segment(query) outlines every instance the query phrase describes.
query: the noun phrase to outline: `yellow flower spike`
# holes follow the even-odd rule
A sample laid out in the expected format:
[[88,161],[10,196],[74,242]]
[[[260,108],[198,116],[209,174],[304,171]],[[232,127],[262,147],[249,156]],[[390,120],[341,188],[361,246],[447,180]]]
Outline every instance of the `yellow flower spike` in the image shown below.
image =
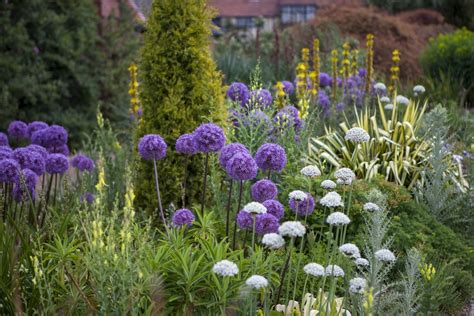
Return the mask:
[[395,97],[396,94],[397,84],[399,80],[399,74],[400,70],[399,66],[400,58],[400,54],[399,50],[394,50],[392,53],[392,65],[390,69],[390,84],[388,88],[390,97]]
[[338,52],[337,50],[333,50],[331,51],[332,71],[332,78],[333,76],[332,85],[332,101],[335,102],[337,94],[337,74],[338,68],[337,70],[338,58]]
[[351,55],[351,73],[354,77],[355,76],[358,74],[358,58],[359,52],[357,49],[353,49]]
[[314,39],[313,42],[313,63],[314,81],[312,81],[312,91],[313,97],[317,95],[320,83],[319,79],[320,71],[320,44],[319,39]]
[[130,78],[129,89],[130,100],[131,106],[130,111],[133,115],[137,116],[138,111],[140,107],[140,103],[139,99],[138,90],[139,83],[138,82],[137,67],[133,62],[129,67]]
[[282,82],[280,81],[278,81],[275,87],[276,88],[277,104],[278,108],[280,109],[284,107],[285,103],[285,95],[284,86]]
[[369,290],[364,293],[365,301],[363,304],[365,315],[369,316],[374,314],[372,312],[373,300],[374,300],[373,293],[373,288],[370,288]]
[[367,52],[366,61],[365,91],[367,95],[370,91],[374,69],[373,68],[374,51],[373,49],[374,39],[374,35],[372,34],[368,34],[366,38],[366,48]]

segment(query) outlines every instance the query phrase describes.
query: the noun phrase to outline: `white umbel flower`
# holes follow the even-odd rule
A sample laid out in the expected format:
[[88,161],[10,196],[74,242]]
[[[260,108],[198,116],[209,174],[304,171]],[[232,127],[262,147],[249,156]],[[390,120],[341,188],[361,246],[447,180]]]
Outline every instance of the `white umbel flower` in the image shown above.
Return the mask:
[[326,207],[334,207],[343,206],[343,204],[341,196],[336,192],[328,192],[325,196],[320,199],[320,204]]
[[322,188],[326,190],[331,190],[336,188],[336,183],[334,181],[330,180],[325,180],[321,182],[321,188]]
[[223,277],[230,276],[234,276],[238,274],[239,270],[236,264],[228,260],[222,260],[213,265],[212,272],[218,275]]
[[305,192],[298,190],[296,190],[289,193],[289,198],[293,200],[299,201],[303,201],[307,198],[307,194]]
[[417,85],[413,87],[413,91],[416,96],[420,94],[423,94],[426,90],[424,86],[420,85]]
[[268,248],[271,249],[278,249],[284,246],[285,242],[284,238],[280,235],[276,233],[268,233],[270,234],[265,234],[262,239],[262,244]]
[[368,260],[364,258],[357,258],[354,262],[357,266],[362,267],[368,267],[370,265]]
[[350,223],[350,220],[348,216],[341,212],[334,212],[329,215],[327,219],[327,223],[330,225],[336,226],[341,225],[346,225]]
[[337,179],[348,180],[353,180],[356,178],[355,174],[351,169],[347,168],[339,168],[334,174],[334,175]]
[[384,96],[380,98],[380,102],[383,103],[390,103],[390,101],[391,101],[389,97],[385,96]]
[[340,277],[344,277],[345,274],[342,268],[337,265],[328,265],[325,269],[325,275],[327,276]]
[[278,230],[280,234],[280,235],[284,236],[293,237],[302,237],[306,232],[306,228],[298,221],[287,221],[283,223],[282,223],[279,228]]
[[395,255],[390,250],[386,249],[382,249],[375,252],[375,258],[378,260],[382,262],[391,263],[389,262],[394,262],[396,259]]
[[259,214],[267,213],[267,208],[262,204],[258,202],[251,202],[244,206],[243,210],[248,213]]
[[369,134],[362,128],[358,127],[353,127],[346,132],[345,136],[345,140],[350,141],[357,143],[369,142],[370,138]]
[[388,111],[393,110],[394,106],[392,103],[389,103],[385,105],[384,108],[386,110],[390,110]]
[[268,286],[268,281],[265,277],[258,275],[253,275],[247,279],[245,283],[246,283],[246,285],[251,287],[255,289],[259,289],[264,288]]
[[301,169],[301,171],[300,171],[302,175],[313,178],[313,177],[317,177],[321,175],[321,171],[320,170],[317,166],[313,165],[309,165]]
[[358,294],[363,294],[365,291],[367,284],[367,283],[366,279],[358,277],[354,278],[349,281],[349,290],[351,293]]
[[402,95],[397,95],[396,98],[396,102],[397,104],[408,105],[409,103],[409,99]]
[[325,270],[323,266],[319,264],[315,263],[308,263],[310,264],[306,264],[303,269],[306,274],[316,277],[324,276],[325,272]]
[[386,91],[386,85],[384,83],[380,82],[379,82],[374,85],[374,89],[378,92],[381,92]]
[[358,247],[354,244],[350,243],[345,243],[347,244],[344,244],[339,247],[339,251],[343,253],[345,255],[354,258],[359,258],[360,256],[360,251]]
[[364,211],[371,212],[375,212],[380,211],[380,207],[377,204],[370,202],[366,203],[363,206]]

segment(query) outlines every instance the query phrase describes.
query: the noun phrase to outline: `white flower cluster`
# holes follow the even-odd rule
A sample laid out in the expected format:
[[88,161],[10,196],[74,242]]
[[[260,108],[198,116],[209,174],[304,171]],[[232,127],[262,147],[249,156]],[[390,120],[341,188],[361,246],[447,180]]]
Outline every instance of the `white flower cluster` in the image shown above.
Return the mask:
[[310,264],[306,264],[303,269],[306,274],[310,275],[315,277],[324,276],[325,272],[325,270],[323,266],[319,264],[315,263],[308,263]]
[[350,141],[354,141],[352,142],[359,143],[367,142],[371,139],[370,138],[369,134],[362,128],[358,127],[353,127],[346,132],[345,136],[345,140]]
[[343,179],[341,178],[336,180],[337,184],[342,185],[351,185],[352,183],[352,179]]
[[336,183],[334,181],[330,180],[325,180],[321,182],[321,188],[322,188],[326,190],[331,190],[336,188]]
[[413,87],[413,91],[415,95],[416,96],[420,94],[423,94],[426,90],[424,86],[420,85],[417,85]]
[[339,247],[339,251],[343,253],[344,255],[355,258],[359,258],[360,256],[360,251],[358,247],[354,244],[350,243],[345,243],[347,244],[344,244]]
[[384,108],[386,110],[393,110],[394,106],[392,103],[389,103],[385,105]]
[[364,211],[371,212],[375,212],[380,211],[380,207],[377,204],[370,202],[366,203],[363,206]]
[[357,266],[364,267],[368,267],[370,265],[368,260],[364,258],[358,258],[354,261]]
[[350,181],[355,180],[356,177],[354,172],[351,169],[347,168],[339,168],[334,174],[334,175],[338,180],[340,179],[344,181]]
[[391,263],[389,262],[394,262],[396,259],[395,255],[390,250],[386,249],[382,249],[375,252],[375,258],[378,260],[382,262]]
[[366,279],[358,277],[354,278],[349,281],[349,290],[351,293],[358,294],[362,294],[364,293],[367,286],[367,282]]
[[380,98],[380,102],[383,103],[389,103],[391,101],[389,97],[385,96],[384,96]]
[[381,92],[386,91],[386,85],[384,84],[385,83],[379,82],[374,85],[374,89],[378,91],[376,92]]
[[330,225],[338,226],[339,225],[346,225],[350,223],[350,220],[348,216],[341,212],[334,212],[329,215],[327,219],[327,223]]
[[325,269],[325,275],[327,276],[340,277],[344,277],[345,274],[342,268],[337,265],[328,265]]
[[343,206],[343,204],[341,196],[336,192],[328,192],[325,196],[320,199],[319,203],[322,205],[326,207],[334,207]]
[[264,288],[268,286],[268,281],[265,277],[258,275],[253,275],[247,279],[245,283],[249,286],[255,289],[259,289]]
[[276,233],[268,233],[270,234],[265,234],[262,239],[262,244],[267,247],[271,249],[278,249],[284,246],[285,242],[284,238],[280,235]]
[[397,104],[408,105],[409,103],[409,99],[402,95],[397,95],[396,98],[396,102]]
[[317,166],[313,165],[308,165],[310,166],[306,166],[300,170],[301,174],[308,177],[317,177],[321,175],[321,171],[320,170]]
[[306,199],[307,198],[307,194],[305,192],[298,190],[296,190],[289,193],[289,198],[298,201],[302,201]]
[[260,214],[267,213],[267,208],[262,204],[258,202],[251,202],[244,206],[243,210],[248,213]]
[[236,264],[228,260],[224,260],[220,261],[213,265],[212,272],[220,276],[226,277],[227,276],[234,276],[238,274],[239,270]]
[[293,237],[302,237],[306,232],[306,228],[298,221],[287,221],[283,223],[282,223],[279,228],[278,230],[280,234],[280,235],[284,236]]

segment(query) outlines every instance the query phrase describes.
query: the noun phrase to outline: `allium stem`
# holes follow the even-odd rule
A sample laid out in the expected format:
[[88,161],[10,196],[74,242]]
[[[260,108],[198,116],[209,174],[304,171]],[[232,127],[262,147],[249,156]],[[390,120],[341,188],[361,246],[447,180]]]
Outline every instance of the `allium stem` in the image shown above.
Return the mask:
[[251,215],[252,215],[253,224],[252,235],[252,251],[253,253],[255,242],[255,237],[256,221],[256,214],[252,213]]
[[229,236],[230,220],[230,212],[232,193],[233,185],[233,181],[231,178],[230,182],[228,196],[227,207],[226,214],[227,212],[226,225],[226,235],[228,240],[229,240]]
[[[241,206],[242,195],[243,191],[243,180],[240,181],[239,190],[239,195],[237,208],[236,215],[239,211]],[[235,251],[236,247],[236,239],[237,225],[237,221],[235,218],[234,223],[233,240],[232,247]]]
[[159,181],[157,167],[156,163],[156,159],[153,159],[154,167],[155,182],[157,195],[158,200],[158,204],[160,212],[161,219],[165,228],[165,229],[168,234],[168,229],[164,213],[163,209],[162,204],[159,186]]
[[186,193],[187,185],[187,177],[189,160],[189,156],[187,154],[186,156],[184,166],[184,173],[182,185],[182,208],[185,208]]
[[289,264],[291,257],[292,250],[294,241],[294,237],[293,236],[290,240],[289,248],[288,251],[288,255],[281,273],[280,278],[280,283],[275,301],[274,300],[274,305],[277,305],[281,296],[281,293],[285,278],[286,272],[288,270]]
[[206,195],[207,180],[208,166],[209,158],[209,154],[210,153],[206,152],[205,165],[205,167],[203,179],[203,188],[201,199],[201,209],[200,211],[202,216],[204,213],[204,207]]

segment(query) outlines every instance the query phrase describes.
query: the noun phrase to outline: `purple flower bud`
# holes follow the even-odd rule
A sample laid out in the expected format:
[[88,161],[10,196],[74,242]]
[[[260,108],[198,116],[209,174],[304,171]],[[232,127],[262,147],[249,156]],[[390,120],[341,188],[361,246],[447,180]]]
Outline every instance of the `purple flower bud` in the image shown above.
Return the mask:
[[15,183],[19,180],[18,179],[20,168],[20,166],[16,160],[12,159],[3,159],[5,160],[0,160],[0,184],[1,182],[8,183]]
[[67,158],[65,155],[59,154],[51,154],[47,157],[46,164],[46,171],[51,174],[63,174],[67,171],[69,167],[69,163]]
[[32,134],[37,131],[39,130],[48,128],[50,126],[46,123],[41,121],[35,121],[28,124],[27,131],[28,137],[31,138]]
[[264,235],[270,233],[278,233],[279,223],[278,219],[274,216],[270,214],[266,213],[263,214],[260,214],[256,216],[256,223],[255,230],[258,235]]
[[0,146],[9,146],[8,138],[6,134],[1,132],[0,133]]
[[219,156],[219,162],[222,168],[226,169],[225,168],[229,160],[237,153],[241,152],[249,154],[249,152],[247,148],[243,145],[239,143],[230,143],[232,144],[225,145],[221,150]]
[[[303,216],[312,214],[314,212],[315,202],[313,197],[308,193],[306,193],[308,197],[301,201],[297,201],[293,199],[290,199],[289,204],[290,207],[294,213],[297,213],[297,215]],[[309,196],[309,201],[308,199]]]
[[201,124],[193,133],[194,137],[193,137],[196,147],[198,151],[206,153],[211,152],[216,152],[220,150],[225,144],[226,138],[223,129],[215,124],[211,123],[207,123],[205,124]]
[[249,213],[245,211],[242,210],[237,214],[236,219],[237,223],[240,229],[244,230],[248,229],[252,229],[253,223],[252,215]]
[[28,137],[27,128],[27,124],[21,121],[12,121],[9,125],[8,130],[8,134],[11,138],[16,139],[25,139]]
[[180,209],[175,212],[172,218],[173,225],[176,226],[180,226],[184,225],[191,226],[195,219],[195,217],[193,213],[188,209],[182,208],[184,209]]
[[189,133],[188,134],[184,134],[179,137],[176,142],[176,151],[179,153],[191,155],[195,154],[197,151],[193,138],[193,134]]
[[141,138],[138,145],[138,151],[142,158],[146,160],[160,160],[166,156],[167,146],[165,142],[161,136],[156,134],[148,134]]
[[91,171],[94,169],[95,165],[93,160],[86,156],[81,154],[77,154],[71,161],[71,165],[76,168],[81,172],[86,171]]
[[267,213],[272,215],[276,217],[279,221],[280,220],[283,218],[285,211],[284,207],[279,201],[275,200],[267,200],[262,203],[267,209]]
[[247,153],[242,152],[238,152],[229,160],[226,166],[226,171],[230,177],[234,180],[249,180],[255,178],[257,174],[258,169],[255,161],[252,156]]
[[266,170],[276,171],[278,172],[282,171],[286,164],[287,160],[286,156],[285,151],[282,147],[276,144],[266,143],[261,146],[258,150],[256,154],[256,161],[259,168],[265,171]]
[[267,200],[275,199],[278,193],[278,190],[275,184],[271,181],[266,179],[263,179],[256,182],[256,183],[252,185],[251,190],[252,199],[257,202],[261,202],[261,203]]

